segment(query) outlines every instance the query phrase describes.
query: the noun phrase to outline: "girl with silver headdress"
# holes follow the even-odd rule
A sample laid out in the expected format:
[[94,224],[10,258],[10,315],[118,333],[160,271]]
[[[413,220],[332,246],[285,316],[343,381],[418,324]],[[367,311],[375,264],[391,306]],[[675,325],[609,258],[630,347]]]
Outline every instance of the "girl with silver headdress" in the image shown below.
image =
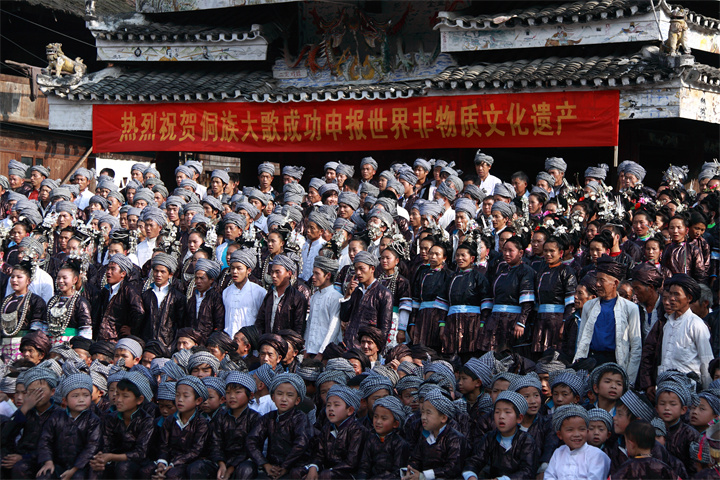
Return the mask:
[[14,360],[21,358],[20,345],[22,337],[32,330],[47,331],[46,313],[46,303],[41,297],[29,291],[29,287],[33,276],[33,271],[37,268],[28,260],[24,260],[14,266],[8,283],[12,293],[5,297],[0,307],[0,315],[2,323],[2,356]]
[[90,301],[80,294],[83,287],[82,273],[83,268],[81,259],[72,258],[62,265],[56,277],[56,284],[58,293],[51,298],[47,305],[47,313],[48,333],[51,337],[54,344],[63,343],[78,335],[87,338],[92,338],[92,322]]
[[391,241],[380,255],[380,266],[382,271],[377,280],[391,292],[393,300],[393,306],[392,323],[386,346],[387,351],[399,343],[403,343],[407,340],[406,333],[409,318],[412,311],[412,297],[410,289],[410,284],[406,277],[400,274],[400,262],[409,259],[408,246],[401,234],[397,234],[391,237]]

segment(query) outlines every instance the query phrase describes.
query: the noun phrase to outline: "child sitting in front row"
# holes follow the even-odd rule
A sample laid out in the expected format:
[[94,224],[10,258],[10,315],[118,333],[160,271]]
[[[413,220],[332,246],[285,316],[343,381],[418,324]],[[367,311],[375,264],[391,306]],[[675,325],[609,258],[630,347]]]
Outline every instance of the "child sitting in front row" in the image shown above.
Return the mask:
[[[259,465],[270,478],[276,479],[284,476],[294,469],[306,465],[309,459],[310,427],[307,415],[297,408],[304,398],[306,391],[303,379],[295,374],[284,373],[276,375],[273,379],[270,390],[272,399],[278,411],[271,411],[262,416],[258,424],[254,427],[247,440],[247,448],[249,456],[255,464],[250,468],[243,467],[243,472],[238,471],[238,478],[255,478],[255,471]],[[263,445],[267,439],[267,454],[263,455]]]
[[93,387],[92,378],[87,373],[75,373],[64,378],[60,386],[67,409],[56,409],[45,423],[38,444],[38,462],[43,466],[37,473],[37,478],[51,478],[51,474],[57,475],[64,480],[72,478],[90,478],[91,474],[89,463],[99,448],[101,437],[101,419],[90,410]]
[[115,397],[115,410],[117,414],[108,415],[102,419],[102,450],[95,455],[89,465],[97,472],[104,472],[103,478],[123,478],[127,479],[136,478],[138,471],[147,458],[148,447],[154,432],[154,418],[140,407],[147,397],[152,398],[152,390],[147,379],[140,372],[129,372],[117,383]]
[[326,400],[326,413],[328,421],[321,432],[316,445],[316,449],[307,468],[306,480],[327,479],[337,479],[350,478],[360,466],[363,448],[368,432],[355,416],[356,411],[360,408],[360,398],[358,391],[344,385],[334,385],[328,392]]
[[554,452],[544,476],[544,480],[603,480],[607,478],[610,470],[610,458],[599,449],[590,445],[586,442],[589,418],[586,410],[578,405],[572,404],[558,407],[553,414],[553,424],[559,438],[564,444]]
[[368,435],[359,469],[355,476],[359,479],[386,479],[397,478],[399,470],[407,465],[411,448],[409,444],[400,434],[400,429],[406,418],[406,414],[401,401],[394,396],[386,396],[374,402],[373,409],[373,425],[374,431]]
[[238,479],[238,467],[246,462],[251,470],[255,466],[248,459],[246,441],[248,436],[260,419],[260,415],[249,407],[249,403],[252,399],[256,388],[256,382],[250,374],[242,372],[231,371],[225,379],[226,384],[225,394],[227,409],[216,416],[211,424],[209,452],[209,459],[218,464],[217,478]]
[[139,473],[141,478],[157,477],[169,479],[189,478],[187,474],[187,466],[199,458],[208,437],[208,422],[199,412],[199,407],[209,397],[207,388],[198,377],[189,375],[182,378],[177,382],[175,402],[177,410],[172,416],[166,419],[160,429],[158,461],[153,464],[144,466]]
[[467,480],[473,479],[477,480],[485,467],[489,465],[489,474],[491,478],[499,478],[505,476],[512,476],[518,478],[532,478],[536,476],[540,451],[532,436],[522,431],[520,427],[528,407],[527,401],[523,396],[516,392],[508,390],[500,393],[495,401],[494,414],[495,429],[486,434],[480,441],[473,455],[468,459],[463,472],[463,477]]
[[677,479],[677,475],[668,465],[652,456],[651,452],[655,444],[655,428],[648,422],[641,420],[635,420],[629,424],[625,431],[625,437],[627,452],[629,460],[622,465],[612,476],[613,480],[648,478]]
[[457,478],[460,474],[466,457],[467,445],[465,437],[456,430],[446,425],[455,414],[455,407],[451,399],[442,394],[442,388],[434,387],[424,394],[421,410],[422,427],[429,435],[420,437],[411,455],[407,471],[402,480],[420,480],[421,476],[439,478]]

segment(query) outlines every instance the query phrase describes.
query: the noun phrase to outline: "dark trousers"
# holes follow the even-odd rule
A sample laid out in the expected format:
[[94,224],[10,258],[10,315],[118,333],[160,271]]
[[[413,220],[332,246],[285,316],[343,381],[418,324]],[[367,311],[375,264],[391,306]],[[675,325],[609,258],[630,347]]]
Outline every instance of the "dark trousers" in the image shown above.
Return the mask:
[[588,358],[596,359],[596,367],[608,363],[616,363],[615,351],[609,351],[605,352],[590,350],[588,356]]

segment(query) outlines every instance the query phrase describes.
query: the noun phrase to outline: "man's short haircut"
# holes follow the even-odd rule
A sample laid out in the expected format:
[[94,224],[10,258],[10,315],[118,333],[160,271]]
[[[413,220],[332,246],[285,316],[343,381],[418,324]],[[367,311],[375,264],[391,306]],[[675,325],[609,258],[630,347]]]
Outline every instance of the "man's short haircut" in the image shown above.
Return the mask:
[[525,172],[521,171],[516,171],[518,172],[513,173],[511,177],[511,180],[519,179],[527,184],[529,184],[529,178],[527,174]]

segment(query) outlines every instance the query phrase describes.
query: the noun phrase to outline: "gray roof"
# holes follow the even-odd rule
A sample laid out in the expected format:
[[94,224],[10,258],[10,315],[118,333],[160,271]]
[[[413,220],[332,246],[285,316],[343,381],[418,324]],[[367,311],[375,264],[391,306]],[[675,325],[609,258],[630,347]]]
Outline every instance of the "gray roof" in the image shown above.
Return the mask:
[[580,57],[554,57],[531,60],[518,60],[495,64],[482,64],[449,68],[434,77],[422,81],[379,83],[369,85],[343,84],[332,86],[288,87],[272,77],[271,72],[253,71],[234,71],[224,66],[189,70],[184,66],[171,65],[165,68],[145,64],[131,67],[111,67],[86,76],[79,81],[66,77],[58,80],[44,76],[37,78],[43,93],[50,93],[73,100],[91,100],[103,102],[152,102],[215,101],[234,99],[259,102],[328,101],[346,99],[391,99],[425,95],[430,90],[514,90],[540,88],[545,89],[577,87],[613,88],[638,84],[664,82],[680,76],[686,81],[714,88],[720,87],[720,69],[701,64],[675,69],[668,67],[657,54],[646,49],[632,56]]
[[[438,26],[442,25],[453,28],[473,30],[493,29],[505,27],[510,28],[521,26],[562,23],[567,24],[580,23],[639,15],[653,11],[652,5],[649,0],[590,0],[559,4],[549,4],[539,3],[537,7],[522,9],[517,9],[504,13],[476,15],[465,15],[453,12],[438,12]],[[688,12],[687,22],[704,28],[717,30],[720,25],[720,21],[694,12]],[[669,14],[671,7],[665,0],[660,0],[655,5]]]
[[[35,6],[41,6],[53,10],[65,12],[82,18],[85,16],[85,0],[21,0],[22,3],[26,3]],[[115,14],[126,13],[135,11],[135,0],[101,0],[97,2],[96,12],[100,14]]]
[[444,90],[451,89],[495,89],[546,88],[576,86],[613,86],[634,83],[657,82],[667,80],[677,75],[674,70],[663,66],[656,58],[637,54],[630,57],[620,56],[592,57],[588,58],[572,57],[553,57],[530,60],[518,60],[495,64],[482,64],[449,68],[433,78],[426,81],[428,87]]
[[134,42],[159,42],[163,43],[207,41],[211,42],[252,40],[261,37],[270,41],[277,36],[276,29],[269,25],[262,25],[256,24],[241,26],[208,25],[185,23],[161,22],[151,22],[142,14],[109,17],[95,25],[89,27],[96,38],[109,41]]

